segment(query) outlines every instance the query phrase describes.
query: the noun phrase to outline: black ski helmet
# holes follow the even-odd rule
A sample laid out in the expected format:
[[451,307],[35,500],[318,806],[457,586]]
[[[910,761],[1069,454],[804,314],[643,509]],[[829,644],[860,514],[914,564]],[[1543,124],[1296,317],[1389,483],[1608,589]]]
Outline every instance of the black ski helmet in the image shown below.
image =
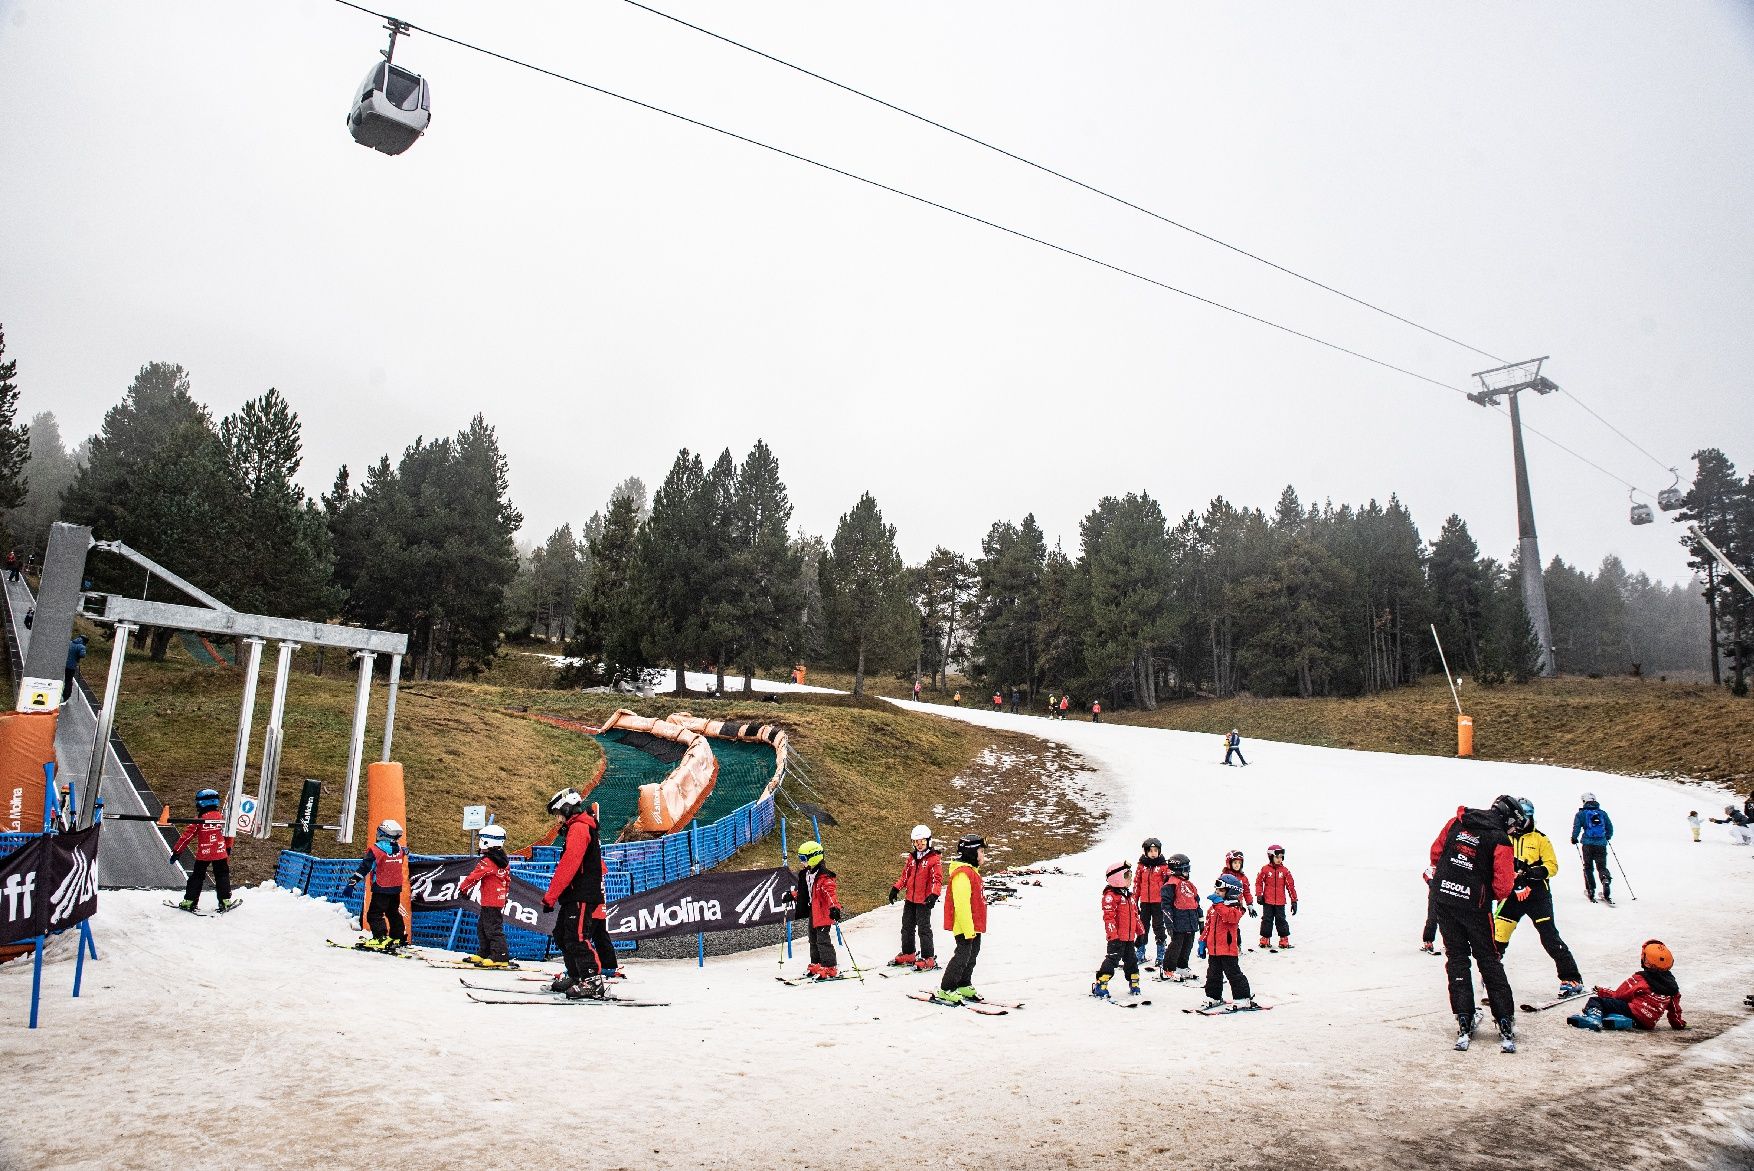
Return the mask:
[[1156,837],[1148,837],[1142,844],[1142,855],[1149,855],[1151,850],[1155,848],[1161,855],[1162,851],[1162,844],[1160,839]]
[[1499,795],[1491,805],[1491,811],[1503,821],[1507,831],[1513,834],[1520,834],[1526,826],[1526,817],[1519,801],[1510,795]]
[[1180,877],[1187,877],[1191,870],[1191,861],[1187,855],[1179,853],[1168,856],[1167,866],[1171,873]]
[[977,834],[966,834],[959,839],[957,850],[958,860],[971,865],[979,865],[978,852],[985,847],[984,838]]

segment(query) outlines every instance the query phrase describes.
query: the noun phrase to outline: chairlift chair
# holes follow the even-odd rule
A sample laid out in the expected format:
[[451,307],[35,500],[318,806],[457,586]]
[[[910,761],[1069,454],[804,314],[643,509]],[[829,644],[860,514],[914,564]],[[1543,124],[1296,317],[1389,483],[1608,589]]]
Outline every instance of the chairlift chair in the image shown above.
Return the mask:
[[372,67],[359,87],[347,120],[349,130],[355,142],[389,155],[398,155],[410,148],[430,124],[430,87],[420,75],[393,64],[396,37],[409,32],[407,24],[393,20],[386,25],[390,32],[390,47],[380,53],[385,59]]

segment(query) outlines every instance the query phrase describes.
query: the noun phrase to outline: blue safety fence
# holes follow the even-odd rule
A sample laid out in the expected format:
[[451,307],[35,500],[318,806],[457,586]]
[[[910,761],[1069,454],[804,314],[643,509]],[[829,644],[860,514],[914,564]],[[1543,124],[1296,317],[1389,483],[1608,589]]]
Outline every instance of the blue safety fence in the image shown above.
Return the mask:
[[5,856],[21,848],[42,835],[29,833],[0,833],[0,856]]
[[[613,902],[720,865],[744,846],[771,834],[777,822],[772,794],[748,803],[707,826],[695,826],[654,840],[603,845],[606,898]],[[279,853],[274,882],[283,889],[343,904],[356,919],[362,912],[366,893],[362,886],[347,894],[343,888],[358,866],[357,858],[327,858],[287,850]],[[475,914],[469,911],[423,911],[414,913],[410,936],[416,945],[444,949],[472,950],[475,938]],[[534,847],[530,861],[513,858],[512,874],[539,887],[547,887],[561,853],[557,847]],[[550,938],[506,923],[505,934],[510,955],[518,959],[543,959],[553,951]],[[452,860],[458,855],[410,855],[413,863]],[[8,837],[27,838],[31,835],[0,835],[0,848]],[[633,943],[617,943],[618,950],[633,950]]]

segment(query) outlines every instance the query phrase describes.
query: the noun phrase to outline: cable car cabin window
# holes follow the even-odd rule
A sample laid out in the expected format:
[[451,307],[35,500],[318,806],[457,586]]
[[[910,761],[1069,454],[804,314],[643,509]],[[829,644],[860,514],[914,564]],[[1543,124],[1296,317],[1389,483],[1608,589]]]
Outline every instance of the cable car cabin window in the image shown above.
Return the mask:
[[419,76],[392,66],[389,71],[386,89],[386,96],[390,103],[400,109],[411,111],[418,109],[418,102],[421,85]]

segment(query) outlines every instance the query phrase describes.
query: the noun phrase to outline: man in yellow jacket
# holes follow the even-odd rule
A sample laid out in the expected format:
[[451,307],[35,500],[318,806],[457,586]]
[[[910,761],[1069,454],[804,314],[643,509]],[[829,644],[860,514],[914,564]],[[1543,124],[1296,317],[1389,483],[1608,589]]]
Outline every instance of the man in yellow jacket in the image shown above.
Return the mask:
[[1527,830],[1511,839],[1517,877],[1511,895],[1499,904],[1493,928],[1500,956],[1505,952],[1518,921],[1525,916],[1532,919],[1545,949],[1554,962],[1560,984],[1558,997],[1580,996],[1584,990],[1581,975],[1572,953],[1556,929],[1550,880],[1558,871],[1557,856],[1550,839],[1535,828],[1534,807],[1527,799],[1517,799],[1524,813]]

